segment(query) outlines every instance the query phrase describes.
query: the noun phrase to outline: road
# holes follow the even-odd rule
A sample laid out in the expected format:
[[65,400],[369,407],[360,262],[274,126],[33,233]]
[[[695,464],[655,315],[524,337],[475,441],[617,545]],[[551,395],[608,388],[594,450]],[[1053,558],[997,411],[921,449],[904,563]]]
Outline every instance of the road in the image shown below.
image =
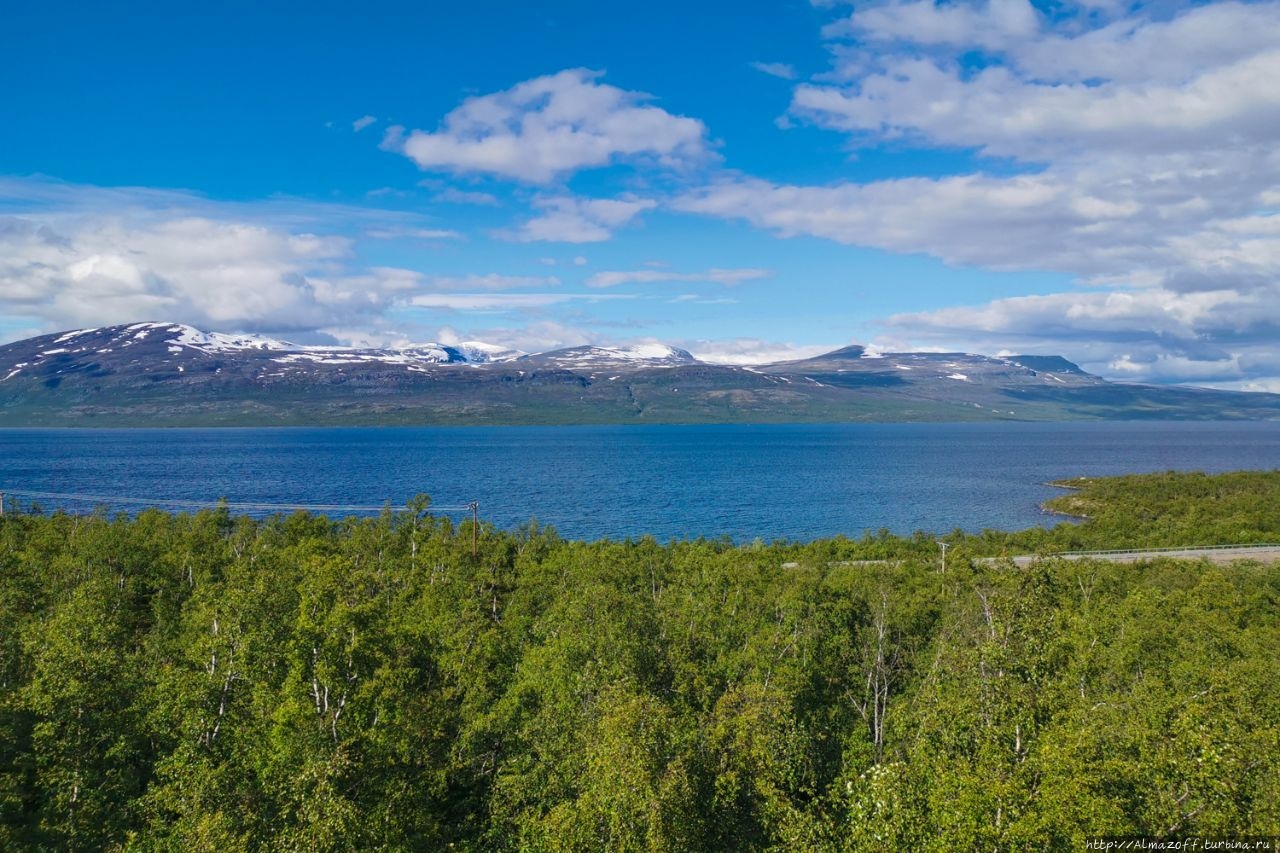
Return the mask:
[[[1206,559],[1217,564],[1227,564],[1241,560],[1250,560],[1267,563],[1280,562],[1280,545],[1271,544],[1250,546],[1226,546],[1081,552],[1060,553],[1051,556],[1062,559],[1093,559],[1127,563],[1166,557],[1182,559]],[[1011,558],[1015,565],[1023,568],[1044,557],[1034,555],[1025,555]],[[987,558],[986,562],[998,562],[998,558]]]

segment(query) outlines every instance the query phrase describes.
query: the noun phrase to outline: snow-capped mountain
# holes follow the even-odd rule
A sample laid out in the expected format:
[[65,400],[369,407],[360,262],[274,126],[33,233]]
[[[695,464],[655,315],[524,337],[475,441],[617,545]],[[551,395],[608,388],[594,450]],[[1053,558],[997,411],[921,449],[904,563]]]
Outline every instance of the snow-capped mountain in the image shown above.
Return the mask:
[[451,346],[465,358],[467,362],[476,364],[509,361],[527,355],[523,351],[507,348],[494,344],[475,341],[467,341]]
[[475,364],[499,362],[520,357],[522,352],[483,342],[466,342],[455,347],[433,342],[397,348],[366,348],[302,345],[258,335],[205,332],[184,324],[147,322],[128,325],[78,330],[33,339],[19,343],[31,345],[25,361],[13,364],[8,372],[38,368],[52,357],[81,356],[115,357],[110,360],[147,360],[157,365],[175,364],[180,371],[186,371],[185,361],[195,357],[218,358],[251,356],[264,363],[271,362],[287,369],[301,365],[395,365],[411,368],[443,364]]
[[633,368],[637,366],[668,367],[697,364],[697,359],[686,350],[658,343],[651,343],[624,347],[581,346],[522,356],[521,361],[569,369]]
[[855,345],[809,359],[751,366],[707,364],[685,350],[659,343],[612,347],[585,346],[528,354],[484,342],[432,343],[389,349],[301,345],[256,335],[211,333],[174,323],[138,323],[52,334],[0,346],[0,426],[310,424],[654,423],[817,421],[1056,420],[1111,418],[1280,419],[1280,395],[1219,392],[1203,389],[1116,384],[1091,375],[1061,357],[1042,355],[995,357],[958,353],[870,353]]

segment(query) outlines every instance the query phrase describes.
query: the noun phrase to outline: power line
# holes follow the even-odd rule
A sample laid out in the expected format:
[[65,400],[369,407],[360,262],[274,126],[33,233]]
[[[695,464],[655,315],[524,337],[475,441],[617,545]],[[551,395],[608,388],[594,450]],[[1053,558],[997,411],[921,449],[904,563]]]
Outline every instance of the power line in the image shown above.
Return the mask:
[[[193,509],[224,507],[228,509],[270,511],[300,510],[318,512],[380,512],[386,509],[399,509],[403,506],[394,506],[389,502],[378,505],[334,504],[290,504],[247,502],[231,502],[222,500],[202,501],[195,500],[148,498],[5,489],[2,494],[10,496],[38,499],[72,501],[83,503],[176,507]],[[472,512],[472,503],[460,505],[430,505],[427,511],[446,512]]]

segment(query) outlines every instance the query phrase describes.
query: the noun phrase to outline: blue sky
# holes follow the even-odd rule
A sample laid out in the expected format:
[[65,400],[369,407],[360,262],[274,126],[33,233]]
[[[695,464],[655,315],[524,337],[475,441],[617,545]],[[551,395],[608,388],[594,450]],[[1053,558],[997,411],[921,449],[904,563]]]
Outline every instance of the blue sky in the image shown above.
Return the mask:
[[256,331],[302,342],[387,345],[477,339],[533,351],[567,345],[662,340],[714,361],[769,361],[861,343],[885,349],[1062,354],[1111,379],[1280,389],[1280,3],[930,2],[547,3],[121,3],[9,4],[0,33],[0,339],[121,322],[170,319],[217,331]]

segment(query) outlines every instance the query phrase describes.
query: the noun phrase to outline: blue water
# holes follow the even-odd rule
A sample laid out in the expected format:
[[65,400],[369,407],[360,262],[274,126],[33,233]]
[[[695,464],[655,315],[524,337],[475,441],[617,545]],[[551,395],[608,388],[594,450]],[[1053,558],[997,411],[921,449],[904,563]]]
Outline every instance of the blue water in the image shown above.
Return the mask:
[[[558,427],[91,430],[0,430],[0,489],[116,497],[112,509],[135,510],[128,498],[286,504],[402,504],[415,493],[428,492],[437,505],[457,507],[478,500],[482,519],[509,530],[535,517],[567,537],[710,537],[807,539],[887,528],[897,533],[1020,528],[1058,523],[1038,506],[1057,492],[1046,481],[1071,477],[1169,470],[1280,469],[1280,423],[1089,423],[1051,424],[769,425]],[[84,512],[97,502],[42,499],[40,505]]]

